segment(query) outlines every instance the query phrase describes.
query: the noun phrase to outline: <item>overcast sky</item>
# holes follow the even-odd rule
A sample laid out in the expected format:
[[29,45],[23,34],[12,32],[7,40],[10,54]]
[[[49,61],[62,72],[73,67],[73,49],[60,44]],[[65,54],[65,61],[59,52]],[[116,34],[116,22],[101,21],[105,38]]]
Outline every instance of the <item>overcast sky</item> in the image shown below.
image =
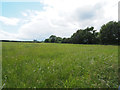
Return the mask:
[[100,27],[104,24],[110,21],[118,21],[118,1],[120,0],[41,0],[38,2],[0,2],[0,5],[2,5],[2,14],[0,14],[0,40],[7,40],[5,39],[14,40],[31,40],[36,39],[41,41],[42,40],[49,37],[50,35],[54,35],[62,37],[69,37],[79,29],[84,29],[87,27],[93,26],[96,28],[94,29],[100,30]]

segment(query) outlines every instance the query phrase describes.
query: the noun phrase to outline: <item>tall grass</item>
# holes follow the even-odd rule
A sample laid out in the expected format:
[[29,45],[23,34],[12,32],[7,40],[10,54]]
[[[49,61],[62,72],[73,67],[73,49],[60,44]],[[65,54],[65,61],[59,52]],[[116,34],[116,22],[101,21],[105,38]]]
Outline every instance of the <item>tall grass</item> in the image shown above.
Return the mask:
[[3,67],[3,71],[2,75],[3,83],[5,88],[32,88],[64,88],[62,87],[69,88],[96,88],[100,87],[104,88],[109,87],[115,88],[118,87],[118,48],[117,46],[105,45],[93,45],[65,44],[35,43],[24,43],[8,42],[4,42],[3,45]]

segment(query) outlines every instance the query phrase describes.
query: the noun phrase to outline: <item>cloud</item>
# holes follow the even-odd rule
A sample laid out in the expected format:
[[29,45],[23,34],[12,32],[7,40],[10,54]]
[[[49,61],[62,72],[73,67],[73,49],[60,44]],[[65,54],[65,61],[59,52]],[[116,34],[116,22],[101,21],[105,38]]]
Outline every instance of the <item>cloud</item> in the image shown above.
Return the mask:
[[0,21],[7,25],[13,25],[13,26],[18,24],[20,20],[16,18],[10,18],[2,16],[0,16]]
[[[85,7],[85,6],[81,8],[78,8],[75,10],[74,17],[76,17],[78,21],[81,21],[82,20],[83,21],[97,18],[98,13],[99,15],[102,16],[102,15],[100,15],[100,13],[97,12],[98,10],[100,11],[101,10],[103,11],[102,6],[101,4],[97,4],[97,5],[91,6],[90,5]],[[98,6],[99,5],[99,6]]]
[[24,16],[28,16],[28,14],[24,12],[22,12],[23,17]]
[[[24,12],[22,12],[22,14],[24,17],[21,21],[23,23],[19,29],[18,30],[18,34],[16,34],[16,36],[13,35],[15,38],[23,40],[32,40],[34,39],[43,40],[53,34],[58,36],[65,37],[70,37],[76,30],[90,26],[94,26],[95,28],[95,29],[99,30],[101,26],[109,21],[113,20],[117,20],[117,6],[118,0],[96,0],[88,1],[90,0],[41,0],[41,2],[43,5],[43,10],[41,11],[32,10],[28,10]],[[14,23],[12,21],[15,20],[13,21],[19,22],[19,20],[12,19],[12,20],[10,19],[11,23],[7,23],[10,24],[12,23],[15,25],[15,22]],[[4,19],[3,21],[5,21]]]
[[[44,8],[44,11],[36,12],[38,11],[30,11],[29,9],[29,15],[28,13],[29,18],[29,22],[28,22],[21,27],[20,26],[19,33],[23,40],[24,39],[30,39],[37,38],[44,39],[51,35],[52,34],[63,37],[68,37],[73,34],[76,30],[82,28],[86,25],[86,26],[91,26],[91,23],[94,24],[90,20],[94,21],[93,20],[93,18],[95,18],[98,13],[97,14],[97,10],[100,10],[102,7],[102,5],[96,6],[97,4],[89,6],[91,5],[84,6],[81,2],[81,4],[76,1],[72,0],[68,1],[69,0],[51,0],[51,2],[43,0],[45,1],[41,2],[46,6],[42,7]],[[75,5],[73,5],[74,3],[75,1]],[[88,25],[89,23],[90,22],[90,25]],[[73,7],[70,6],[72,5]]]
[[15,34],[10,33],[3,31],[5,30],[0,30],[0,40],[18,40],[17,37],[17,35]]
[[[35,38],[39,39],[43,40],[43,39],[47,38],[52,34],[60,36],[68,35],[66,34],[68,33],[72,30],[70,29],[73,29],[71,25],[70,28],[68,24],[70,23],[66,23],[66,20],[65,22],[63,21],[57,20],[56,22],[55,19],[52,23],[51,20],[48,16],[47,17],[45,13],[41,12],[39,13],[37,14],[39,15],[36,15],[31,19],[32,20],[22,26],[21,28],[20,26],[19,33],[18,31],[20,37],[18,38],[27,39],[37,39]],[[58,22],[59,21],[61,22]],[[67,24],[64,24],[65,23]]]

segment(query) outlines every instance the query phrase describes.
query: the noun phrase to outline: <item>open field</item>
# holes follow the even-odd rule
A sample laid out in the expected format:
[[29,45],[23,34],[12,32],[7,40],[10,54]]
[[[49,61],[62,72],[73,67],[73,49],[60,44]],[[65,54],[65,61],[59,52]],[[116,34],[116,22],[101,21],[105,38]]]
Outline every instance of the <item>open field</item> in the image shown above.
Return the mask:
[[90,88],[97,87],[95,88],[102,87],[118,87],[118,46],[106,45],[89,45],[69,44],[60,44],[40,43],[31,43],[7,42],[3,42],[3,46],[2,50],[3,56],[2,65],[3,69],[2,70],[2,74],[3,84],[5,88],[14,87],[21,88],[19,87],[26,88],[30,88],[28,87],[37,88],[56,88],[54,87],[61,88],[65,87],[70,88],[78,88],[76,87],[85,88]]

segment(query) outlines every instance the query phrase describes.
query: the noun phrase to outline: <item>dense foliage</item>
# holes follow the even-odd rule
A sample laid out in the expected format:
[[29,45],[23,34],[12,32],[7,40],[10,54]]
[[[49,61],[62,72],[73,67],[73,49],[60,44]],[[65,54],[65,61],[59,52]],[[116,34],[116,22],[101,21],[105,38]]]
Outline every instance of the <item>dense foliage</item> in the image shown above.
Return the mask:
[[113,44],[118,45],[119,43],[120,34],[119,36],[120,30],[120,23],[118,22],[111,21],[109,22],[108,23],[103,25],[100,30],[100,32],[97,32],[97,30],[94,30],[94,27],[88,27],[85,29],[81,29],[77,30],[77,32],[73,34],[70,38],[64,38],[58,37],[54,35],[52,35],[47,39],[45,39],[45,42],[50,43],[66,43],[81,44]]
[[118,41],[120,37],[119,32],[120,34],[120,23],[115,22],[111,21],[112,22],[108,22],[108,23],[103,25],[100,30],[100,40],[102,44],[118,44]]
[[98,40],[97,35],[98,37],[98,31],[97,33],[95,29],[94,31],[94,27],[89,28],[88,26],[85,30],[79,30],[71,36],[71,43],[80,44],[95,44],[99,42],[97,42]]

